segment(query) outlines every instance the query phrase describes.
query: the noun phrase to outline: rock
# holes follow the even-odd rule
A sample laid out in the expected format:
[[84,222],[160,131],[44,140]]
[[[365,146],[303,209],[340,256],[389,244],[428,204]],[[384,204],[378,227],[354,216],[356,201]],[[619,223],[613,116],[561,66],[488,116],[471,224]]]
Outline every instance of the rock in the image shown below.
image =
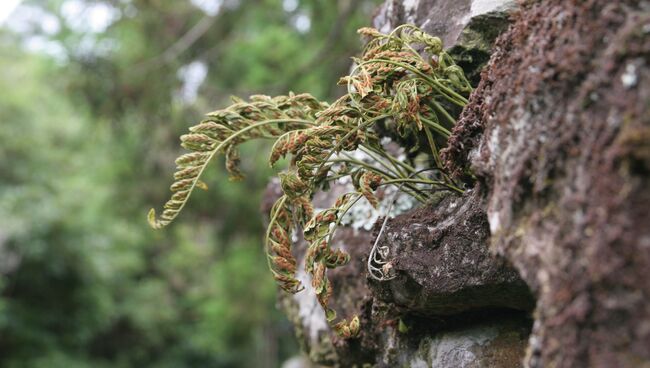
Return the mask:
[[526,284],[522,281],[517,272],[502,259],[491,255],[487,246],[490,234],[482,199],[472,190],[461,196],[450,194],[438,203],[398,216],[388,222],[378,246],[385,246],[391,250],[388,256],[395,278],[386,282],[372,282],[371,286],[375,295],[383,301],[393,303],[409,312],[431,317],[457,314],[470,310],[493,308],[508,308],[531,311],[534,306],[534,300]]
[[[388,0],[383,4],[374,20],[374,26],[382,32],[389,32],[399,25],[408,23],[416,25],[428,33],[435,35],[441,38],[445,46],[449,47],[459,44],[463,39],[463,34],[469,32],[473,24],[480,24],[487,18],[494,16],[503,17],[517,8],[517,2],[513,0],[406,0],[402,1]],[[496,28],[480,27],[486,31],[478,38],[494,41],[502,29],[500,25]]]
[[[496,38],[508,28],[512,21],[511,17],[519,8],[518,2],[513,0],[387,0],[380,8],[373,22],[373,26],[384,32],[389,32],[399,25],[409,23],[414,24],[430,34],[440,37],[446,50],[463,70],[472,86],[477,86],[480,80],[481,73],[492,54]],[[412,146],[415,142],[409,141],[403,141],[395,131],[387,130],[384,134],[401,143],[405,146]],[[454,118],[458,118],[462,110],[452,105],[444,106]],[[427,137],[422,133],[418,138],[422,147],[427,147]],[[442,146],[445,142],[436,142]],[[455,157],[460,161],[464,157]],[[463,141],[456,144],[462,145]]]
[[510,24],[510,14],[519,8],[515,0],[407,0],[403,1],[389,0],[383,4],[374,20],[374,26],[383,32],[389,32],[397,26],[407,23],[414,24],[430,34],[440,37],[448,51],[462,68],[473,85],[477,84],[480,78],[480,71],[488,60],[497,36],[504,32]]
[[402,339],[397,342],[393,349],[395,353],[386,352],[377,367],[393,367],[397,366],[415,368],[442,367],[463,367],[508,368],[520,366],[525,352],[530,326],[530,322],[520,314],[507,315],[492,315],[489,320],[477,322],[464,323],[450,327],[439,328],[435,333],[430,333],[418,340],[417,344],[408,343],[409,339]]
[[[390,258],[398,279],[366,287],[363,262],[356,261],[333,277],[341,310],[361,312],[361,337],[342,341],[304,321],[317,321],[318,311],[300,318],[301,307],[287,310],[300,331],[317,331],[314,345],[308,347],[330,365],[396,367],[519,367],[527,340],[526,367],[650,367],[650,285],[647,274],[650,264],[650,139],[650,7],[648,1],[587,0],[583,1],[550,0],[542,2],[527,2],[511,28],[500,38],[481,80],[453,133],[445,157],[449,169],[462,178],[471,163],[480,186],[468,198],[450,198],[392,221],[385,241],[393,250]],[[513,3],[500,1],[390,0],[381,9],[374,25],[384,32],[409,21],[442,38],[460,63],[471,48],[481,51],[490,34],[475,36],[481,28],[497,32],[506,26],[489,25],[492,15],[472,24],[472,14],[479,10],[485,15]],[[537,297],[534,324],[526,311],[533,303],[521,290],[512,269],[487,254],[488,243],[491,250],[510,262]],[[347,249],[367,253],[373,236],[363,235],[358,242],[346,240]],[[484,215],[479,214],[483,197],[487,200],[487,217],[491,236],[488,242]],[[444,223],[450,215],[454,225]]]
[[[358,314],[361,320],[361,334],[358,338],[346,340],[337,337],[329,329],[323,312],[316,300],[303,266],[306,243],[297,241],[293,249],[300,265],[297,277],[302,280],[306,290],[294,295],[282,293],[279,300],[282,308],[294,324],[301,345],[311,361],[320,366],[344,367],[364,364],[381,367],[407,366],[456,367],[513,367],[522,359],[531,324],[527,313],[513,309],[529,310],[534,304],[526,286],[511,267],[487,252],[488,227],[481,198],[471,192],[463,197],[449,195],[436,204],[403,214],[390,221],[385,240],[397,245],[394,262],[399,278],[386,283],[367,282],[366,260],[376,235],[371,231],[346,227],[339,229],[333,244],[350,252],[352,261],[346,266],[334,270],[329,274],[335,291],[330,305],[342,316]],[[330,192],[318,194],[315,199],[317,206],[324,207],[332,202],[339,192],[348,191],[345,187],[334,186]],[[277,184],[268,186],[267,199],[278,195]],[[410,289],[399,290],[406,283]]]
[[648,276],[650,265],[650,49],[650,3],[646,1],[620,1],[596,0],[580,1],[550,0],[529,3],[508,32],[501,37],[480,84],[453,133],[447,159],[450,167],[464,167],[470,160],[487,196],[492,249],[510,260],[537,296],[537,310],[526,365],[532,367],[650,367],[650,282]]

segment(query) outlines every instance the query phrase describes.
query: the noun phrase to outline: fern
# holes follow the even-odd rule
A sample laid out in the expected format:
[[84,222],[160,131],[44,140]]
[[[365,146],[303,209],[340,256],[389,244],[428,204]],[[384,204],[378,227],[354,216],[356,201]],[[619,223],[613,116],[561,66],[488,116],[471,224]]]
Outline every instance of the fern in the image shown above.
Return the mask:
[[[339,82],[348,86],[348,93],[330,105],[305,94],[274,97],[252,96],[248,102],[236,98],[228,108],[210,113],[207,118],[181,137],[182,146],[190,151],[177,159],[171,197],[158,219],[152,208],[147,219],[153,228],[161,228],[172,222],[184,207],[195,188],[208,188],[200,179],[209,162],[219,153],[226,157],[226,168],[232,180],[241,180],[243,176],[238,167],[239,160],[238,145],[258,138],[275,140],[268,163],[273,167],[282,157],[290,157],[288,168],[279,174],[283,194],[272,207],[264,244],[270,269],[281,289],[295,294],[305,288],[296,278],[297,262],[292,252],[291,234],[300,228],[309,244],[305,260],[305,269],[312,278],[312,286],[331,326],[342,337],[352,337],[358,334],[360,322],[358,317],[338,319],[335,311],[328,306],[333,292],[327,276],[327,270],[346,265],[351,257],[340,249],[331,249],[332,238],[343,217],[360,200],[364,199],[377,209],[379,202],[375,192],[381,185],[394,185],[423,203],[431,196],[431,189],[462,191],[442,170],[436,142],[445,141],[455,121],[445,108],[451,105],[464,106],[471,88],[462,71],[443,50],[441,40],[426,34],[413,25],[403,25],[389,34],[383,34],[372,28],[363,28],[358,32],[370,39],[351,74]],[[373,126],[380,121],[393,125],[401,136],[425,134],[438,176],[433,179],[389,154],[380,143]],[[315,214],[311,201],[314,194],[329,187],[329,183],[348,176],[356,190],[340,196],[330,208]],[[381,259],[379,268],[372,265],[373,256],[368,265],[372,275],[379,280],[389,279],[381,273],[391,271]],[[358,160],[347,154],[359,150],[376,159],[376,165]],[[433,58],[428,62],[416,50],[417,46]]]
[[165,205],[160,218],[156,218],[155,210],[151,209],[148,216],[150,225],[157,229],[165,226],[172,222],[184,207],[195,188],[207,189],[207,185],[199,180],[209,162],[219,153],[224,153],[226,157],[226,167],[232,179],[239,180],[244,178],[238,168],[239,157],[237,147],[241,143],[259,138],[273,139],[283,134],[309,125],[313,125],[316,113],[327,107],[308,94],[292,95],[272,98],[265,96],[252,96],[249,103],[233,98],[234,104],[225,109],[209,113],[204,121],[189,129],[190,133],[181,136],[181,146],[192,152],[180,156],[176,161],[177,169],[174,175],[175,182],[171,185],[172,197]]

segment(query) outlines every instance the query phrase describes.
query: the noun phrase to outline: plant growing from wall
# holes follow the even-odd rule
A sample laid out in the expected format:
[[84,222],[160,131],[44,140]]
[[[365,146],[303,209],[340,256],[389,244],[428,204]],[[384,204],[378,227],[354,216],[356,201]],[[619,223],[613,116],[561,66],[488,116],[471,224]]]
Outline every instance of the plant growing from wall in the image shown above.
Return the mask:
[[[273,167],[283,157],[289,157],[288,167],[278,174],[283,194],[273,205],[265,238],[265,244],[270,270],[281,288],[291,294],[304,289],[296,276],[297,262],[292,253],[292,235],[300,229],[309,244],[304,267],[312,279],[312,286],[331,326],[342,337],[355,336],[359,330],[358,316],[347,319],[337,318],[336,312],[328,306],[333,289],[327,277],[328,270],[348,264],[350,257],[344,250],[331,248],[333,235],[345,214],[362,198],[376,208],[380,204],[375,191],[381,186],[394,185],[420,202],[426,202],[435,190],[463,191],[442,171],[439,155],[439,142],[446,142],[455,121],[448,108],[453,106],[464,107],[471,87],[463,72],[443,49],[441,39],[428,35],[413,25],[402,25],[389,34],[383,34],[372,28],[361,28],[359,33],[370,39],[351,74],[338,82],[347,86],[348,93],[330,105],[305,94],[272,97],[252,96],[248,102],[234,97],[232,106],[208,114],[205,120],[189,129],[189,133],[181,136],[182,146],[191,152],[177,158],[171,197],[159,218],[152,208],[148,218],[152,227],[161,228],[173,221],[183,208],[195,188],[208,189],[200,179],[209,162],[220,153],[226,156],[226,168],[233,180],[244,178],[239,169],[238,145],[252,140],[261,139],[274,141],[269,161]],[[392,124],[401,137],[424,135],[433,160],[432,175],[426,175],[412,165],[395,157],[381,145],[375,126],[380,122]],[[346,177],[351,179],[354,190],[340,196],[331,207],[316,213],[312,204],[313,195],[318,191],[327,190],[333,181]],[[351,153],[361,151],[374,162],[360,160]],[[421,50],[431,58],[428,62],[416,50]]]

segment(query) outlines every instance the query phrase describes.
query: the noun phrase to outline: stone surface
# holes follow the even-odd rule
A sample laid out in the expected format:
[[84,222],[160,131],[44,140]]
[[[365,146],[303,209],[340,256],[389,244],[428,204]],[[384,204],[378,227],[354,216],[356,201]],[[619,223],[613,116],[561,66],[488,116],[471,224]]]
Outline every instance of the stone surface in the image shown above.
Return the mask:
[[535,293],[538,301],[535,321],[526,362],[529,367],[650,367],[650,278],[650,147],[650,2],[596,0],[576,1],[552,0],[543,2],[530,2],[517,18],[512,28],[500,38],[489,66],[454,132],[446,157],[448,166],[460,173],[470,160],[480,181],[485,183],[493,250],[509,259]]
[[518,8],[517,2],[513,0],[388,0],[383,4],[374,20],[374,26],[383,32],[389,32],[397,26],[407,23],[414,24],[430,34],[435,35],[441,38],[445,47],[464,70],[473,85],[477,84],[480,77],[480,71],[488,60],[496,37],[508,28],[510,14]]
[[[416,25],[429,33],[440,37],[447,48],[458,44],[467,28],[472,22],[481,22],[483,17],[509,12],[517,8],[516,1],[510,0],[388,0],[383,4],[374,20],[375,27],[383,32],[389,32],[399,25],[408,23]],[[497,29],[480,36],[491,37],[493,42],[498,34]]]
[[534,306],[534,300],[526,284],[522,281],[517,272],[502,259],[491,255],[487,246],[490,234],[483,201],[473,189],[462,196],[450,194],[439,202],[399,216],[388,221],[378,246],[387,246],[390,250],[389,259],[396,277],[388,282],[371,282],[374,295],[385,302],[390,302],[412,313],[427,316],[453,315],[470,310],[493,308],[508,308],[531,311]]
[[[525,311],[483,309],[491,304],[441,308],[442,300],[423,296],[424,285],[435,278],[439,286],[459,293],[465,285],[451,282],[462,276],[423,260],[438,250],[444,263],[453,259],[443,252],[445,234],[430,233],[432,248],[421,247],[410,238],[420,229],[411,229],[405,238],[394,261],[398,273],[411,282],[400,285],[398,279],[385,285],[371,284],[379,299],[363,283],[364,262],[353,262],[341,275],[351,287],[339,289],[343,309],[359,309],[363,329],[360,338],[344,341],[329,337],[325,351],[336,352],[330,365],[349,366],[366,364],[381,367],[518,367],[527,341],[527,367],[650,367],[650,284],[647,273],[650,268],[650,49],[650,1],[550,0],[528,3],[515,17],[513,26],[499,40],[480,82],[452,135],[446,154],[447,167],[464,180],[472,181],[466,170],[472,163],[479,184],[474,195],[487,200],[491,250],[511,262],[538,299],[530,337],[531,322]],[[499,1],[390,0],[384,5],[374,25],[385,32],[402,23],[411,22],[444,39],[447,47],[475,42],[471,27],[457,25],[474,11],[492,9]],[[425,209],[403,226],[430,221]],[[462,45],[453,54],[461,62],[468,54]],[[352,249],[368,252],[369,243],[350,244]],[[506,301],[500,307],[527,308]],[[444,315],[456,307],[465,313]],[[433,212],[445,210],[443,200]],[[439,220],[430,226],[443,226]]]
[[390,367],[397,366],[415,368],[442,367],[475,368],[510,368],[520,366],[522,362],[529,332],[529,321],[517,313],[509,315],[492,315],[489,320],[459,324],[453,327],[440,329],[419,339],[417,344],[404,343],[405,339],[395,347],[402,352],[391,357],[388,353],[377,366]]
[[[532,302],[528,290],[514,271],[500,260],[491,257],[487,251],[487,223],[480,198],[470,195],[465,197],[449,196],[436,205],[408,212],[391,221],[387,239],[394,234],[400,234],[400,258],[395,259],[396,269],[402,274],[402,263],[423,286],[411,294],[401,294],[401,299],[395,301],[394,292],[400,285],[398,279],[387,283],[368,285],[365,261],[376,236],[370,231],[345,227],[338,230],[333,244],[350,252],[352,261],[346,266],[333,270],[330,275],[334,290],[331,306],[342,316],[360,314],[362,330],[359,338],[344,340],[334,335],[327,325],[324,314],[317,302],[303,267],[305,242],[297,241],[293,250],[300,264],[297,276],[307,288],[296,295],[280,294],[279,304],[294,324],[303,350],[311,361],[319,366],[340,367],[369,365],[379,367],[405,366],[410,367],[508,367],[515,366],[524,357],[524,348],[531,325],[527,313],[504,308],[530,309]],[[323,207],[332,202],[338,193],[346,190],[335,185],[331,192],[318,194],[315,203]],[[435,241],[449,241],[453,247],[466,247],[466,252],[454,248],[441,252],[449,257],[437,258],[425,252],[445,249],[436,245]],[[266,211],[279,193],[277,184],[271,184],[267,192]],[[472,228],[471,235],[461,235],[458,230]],[[436,268],[442,271],[437,278],[430,278]],[[465,223],[457,229],[450,227],[455,222]],[[414,261],[418,266],[413,270]]]
[[[508,28],[511,23],[512,15],[516,13],[519,8],[518,1],[512,0],[387,0],[380,8],[373,22],[373,26],[384,32],[389,32],[394,28],[400,25],[410,23],[420,27],[425,31],[442,39],[446,50],[463,70],[472,86],[477,86],[480,80],[480,76],[492,53],[496,38]],[[380,124],[382,134],[387,135],[404,146],[409,147],[416,145],[414,141],[401,138],[396,132],[389,130],[384,131]],[[455,119],[460,115],[461,109],[451,105],[444,106]],[[425,134],[419,134],[419,147],[428,147],[428,142]],[[445,142],[435,142],[443,147]]]
[[285,361],[281,366],[281,368],[315,368],[315,367],[311,361],[307,358],[303,356],[295,356]]

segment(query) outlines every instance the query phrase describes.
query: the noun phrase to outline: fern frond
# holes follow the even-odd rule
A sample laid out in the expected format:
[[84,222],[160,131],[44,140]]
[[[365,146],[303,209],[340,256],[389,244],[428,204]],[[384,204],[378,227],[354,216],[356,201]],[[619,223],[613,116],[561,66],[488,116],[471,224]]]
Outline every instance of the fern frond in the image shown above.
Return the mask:
[[359,334],[360,326],[360,322],[359,317],[355,315],[349,322],[345,319],[337,323],[333,327],[334,331],[342,338],[348,338],[355,337]]
[[[304,262],[318,301],[326,314],[327,321],[335,332],[345,338],[357,336],[360,328],[360,318],[339,319],[329,303],[333,290],[327,275],[329,270],[346,264],[351,260],[348,252],[330,247],[335,232],[347,212],[363,197],[375,208],[380,204],[375,192],[380,185],[399,185],[398,192],[402,190],[423,203],[431,194],[418,186],[429,185],[434,189],[463,191],[442,171],[440,180],[430,180],[408,163],[391,155],[380,143],[375,126],[378,121],[393,125],[401,136],[416,136],[414,150],[419,150],[419,135],[425,133],[436,167],[441,168],[437,145],[448,138],[455,120],[445,108],[450,105],[464,106],[472,89],[462,71],[444,50],[440,39],[429,35],[413,25],[402,25],[387,35],[369,27],[358,31],[370,39],[350,75],[342,78],[339,83],[348,86],[348,93],[330,105],[320,102],[308,94],[273,97],[261,95],[251,96],[248,101],[232,97],[232,106],[209,113],[204,121],[190,128],[188,134],[181,136],[181,146],[190,151],[177,158],[171,197],[166,203],[159,219],[153,209],[149,212],[148,221],[154,229],[164,227],[176,218],[187,203],[194,189],[208,187],[200,179],[209,162],[219,154],[225,155],[225,165],[231,179],[238,180],[244,177],[239,168],[239,145],[254,139],[270,139],[274,141],[269,160],[271,166],[289,155],[288,168],[278,175],[283,194],[273,206],[265,238],[265,246],[269,268],[282,290],[295,293],[304,288],[296,277],[297,263],[292,251],[296,229],[303,228],[303,238],[309,243]],[[355,190],[339,197],[333,206],[315,214],[312,199],[319,190],[327,190],[331,182],[345,177],[350,178]],[[360,159],[350,153],[360,149],[375,161]],[[431,58],[423,58],[415,48],[429,53]]]
[[381,183],[383,177],[373,172],[364,172],[360,177],[358,185],[359,185],[358,189],[362,195],[363,195],[373,208],[377,209],[379,205],[379,200],[374,192]]
[[265,245],[269,267],[278,285],[284,290],[290,293],[297,293],[303,289],[299,280],[295,278],[296,268],[296,260],[291,251],[292,245],[292,241],[290,235],[293,230],[293,226],[290,206],[288,204],[288,198],[286,195],[279,198],[272,207],[270,215],[271,220],[267,228],[267,232],[265,238]]
[[288,96],[271,97],[258,95],[252,96],[250,102],[238,101],[228,108],[209,113],[204,121],[189,129],[189,133],[181,136],[181,146],[191,152],[180,156],[176,161],[177,169],[174,175],[175,182],[171,185],[172,197],[165,203],[163,213],[157,219],[155,210],[151,209],[148,215],[149,224],[154,228],[161,228],[172,222],[185,206],[194,189],[207,187],[200,179],[206,167],[217,154],[222,153],[226,155],[226,166],[231,178],[237,180],[244,177],[238,168],[239,158],[237,146],[252,139],[269,138],[274,139],[288,132],[314,125],[317,114],[329,106],[318,101],[310,94],[290,95]]

